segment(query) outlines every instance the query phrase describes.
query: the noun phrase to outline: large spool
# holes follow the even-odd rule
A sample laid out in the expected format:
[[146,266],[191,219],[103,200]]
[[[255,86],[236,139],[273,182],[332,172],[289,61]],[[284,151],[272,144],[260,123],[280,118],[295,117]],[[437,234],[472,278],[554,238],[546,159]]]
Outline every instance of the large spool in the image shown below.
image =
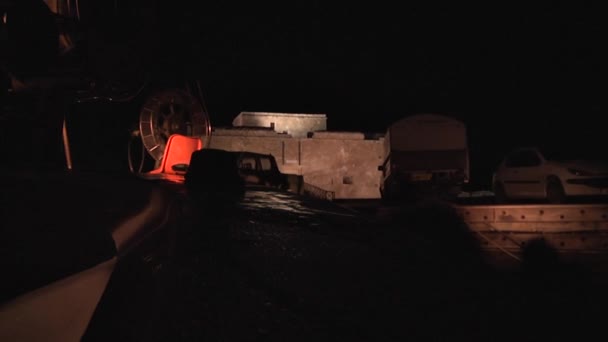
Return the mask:
[[156,92],[150,95],[144,103],[140,112],[139,125],[139,132],[143,145],[150,156],[158,162],[162,159],[167,140],[173,134],[201,137],[205,146],[210,135],[211,129],[209,118],[199,100],[188,92],[180,89],[164,89]]

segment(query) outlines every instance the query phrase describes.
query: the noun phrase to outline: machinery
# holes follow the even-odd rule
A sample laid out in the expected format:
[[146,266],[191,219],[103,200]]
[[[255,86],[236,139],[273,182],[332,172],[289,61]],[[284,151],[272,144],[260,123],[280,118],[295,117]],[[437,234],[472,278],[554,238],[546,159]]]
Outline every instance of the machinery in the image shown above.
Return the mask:
[[146,98],[141,107],[139,115],[138,129],[133,132],[132,137],[140,140],[139,145],[142,150],[138,158],[138,168],[134,166],[133,145],[137,141],[131,141],[129,145],[128,154],[130,171],[136,173],[146,172],[146,166],[152,164],[155,170],[162,161],[167,142],[172,135],[177,134],[192,137],[199,137],[202,141],[202,146],[207,146],[211,133],[211,126],[208,114],[202,103],[202,96],[198,82],[196,82],[198,96],[194,95],[191,87],[162,89],[150,93]]
[[[192,77],[188,71],[179,72],[179,65],[165,62],[172,55],[150,52],[146,44],[160,41],[164,36],[165,25],[154,30],[133,31],[133,27],[157,27],[155,12],[150,10],[155,5],[147,2],[145,14],[133,17],[133,11],[141,3],[129,2],[99,2],[72,0],[43,0],[55,17],[59,35],[61,63],[56,66],[58,76],[51,76],[46,82],[61,89],[77,105],[65,112],[63,127],[63,145],[67,169],[95,169],[100,165],[102,173],[108,168],[124,168],[124,152],[119,153],[122,160],[118,164],[114,158],[118,151],[128,149],[128,166],[132,173],[144,173],[157,168],[161,163],[169,137],[174,134],[200,138],[205,147],[212,128],[204,104],[200,82]],[[13,111],[5,110],[3,102],[2,119],[20,118],[20,115],[9,115]],[[15,125],[27,125],[31,124],[22,120]],[[14,102],[27,103],[29,99],[19,99]],[[30,110],[15,107],[14,112]],[[139,110],[139,117],[131,115]]]
[[[128,113],[117,114],[119,120],[109,123],[96,123],[99,113],[95,112],[88,115],[73,115],[65,117],[63,131],[63,141],[67,170],[89,168],[86,164],[94,165],[95,169],[110,169],[115,170],[118,166],[124,168],[124,163],[115,159],[117,149],[126,150],[129,172],[140,175],[155,170],[161,166],[169,138],[173,135],[198,138],[201,142],[200,146],[207,146],[211,135],[211,124],[202,100],[202,92],[198,81],[182,82],[182,86],[147,82],[138,89],[126,92],[121,90],[83,91],[77,96],[76,103],[85,104],[95,102],[94,106],[88,109],[104,113],[104,109],[97,109],[105,104],[117,104],[126,107]],[[82,128],[96,124],[97,131],[103,131],[114,136],[116,138],[101,141]],[[125,125],[131,125],[130,137],[122,136]],[[139,107],[139,117],[130,114],[134,104]],[[81,157],[71,158],[74,151]],[[72,139],[77,142],[69,146]],[[85,160],[96,160],[93,164]],[[84,121],[85,116],[90,117]],[[101,153],[105,150],[112,150]]]

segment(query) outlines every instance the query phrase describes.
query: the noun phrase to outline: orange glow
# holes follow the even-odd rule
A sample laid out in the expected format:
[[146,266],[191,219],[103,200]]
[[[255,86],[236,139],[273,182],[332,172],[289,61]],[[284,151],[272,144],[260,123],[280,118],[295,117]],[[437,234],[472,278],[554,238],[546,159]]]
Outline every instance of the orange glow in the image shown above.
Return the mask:
[[63,144],[66,163],[66,166],[68,170],[72,170],[73,164],[72,166],[71,152],[69,142],[68,135],[65,118],[64,117],[62,130]]
[[156,169],[149,172],[144,176],[159,176],[159,178],[178,182],[182,182],[186,171],[178,166],[188,166],[193,152],[203,148],[202,140],[198,137],[187,136],[179,134],[174,134],[169,137],[166,145],[163,156],[161,160],[161,165]]

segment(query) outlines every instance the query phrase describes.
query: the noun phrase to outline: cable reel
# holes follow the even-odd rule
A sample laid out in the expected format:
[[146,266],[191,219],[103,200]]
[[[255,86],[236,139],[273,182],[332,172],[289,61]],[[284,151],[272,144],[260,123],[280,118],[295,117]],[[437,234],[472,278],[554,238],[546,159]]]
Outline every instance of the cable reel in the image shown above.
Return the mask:
[[[139,130],[134,132],[133,136],[140,136],[143,146],[141,151],[145,150],[158,167],[164,155],[165,147],[169,137],[174,134],[200,137],[203,141],[203,146],[207,145],[211,131],[211,127],[209,118],[200,101],[189,92],[181,89],[174,88],[157,91],[148,96],[140,110],[139,121]],[[135,172],[131,158],[131,153],[129,149],[129,164],[131,171]],[[137,172],[141,172],[144,162],[142,157],[141,163]]]

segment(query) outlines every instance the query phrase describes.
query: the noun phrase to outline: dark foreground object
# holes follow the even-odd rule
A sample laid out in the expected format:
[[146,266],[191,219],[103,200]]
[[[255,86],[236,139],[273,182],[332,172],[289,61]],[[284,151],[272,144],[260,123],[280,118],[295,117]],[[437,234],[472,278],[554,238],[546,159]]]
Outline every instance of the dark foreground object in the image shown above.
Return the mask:
[[[569,262],[540,240],[527,245],[521,264],[504,269],[489,261],[451,207],[432,202],[408,205],[384,221],[334,204],[273,189],[246,188],[231,200],[228,196],[212,205],[212,195],[205,201],[174,185],[166,188],[175,199],[167,225],[154,232],[119,260],[82,340],[87,341],[193,341],[338,341],[466,340],[471,341],[586,340],[602,331],[606,303],[606,273],[591,270],[587,265]],[[3,272],[2,295],[6,299],[101,262],[116,254],[108,229],[145,207],[153,184],[130,178],[97,177],[27,177],[3,179],[2,233]]]
[[582,265],[567,263],[541,242],[531,244],[520,267],[504,271],[488,262],[462,224],[449,208],[432,203],[407,208],[390,222],[379,222],[328,203],[299,197],[275,190],[249,190],[228,210],[214,212],[185,196],[177,231],[174,252],[170,258],[158,258],[150,248],[133,254],[118,267],[84,340],[190,341],[195,340],[220,341],[336,341],[468,340],[472,341],[580,340],[599,332],[606,302],[604,274],[592,273]]
[[70,174],[60,171],[44,173],[9,172],[0,170],[0,268],[3,272],[0,284],[0,304],[19,295],[92,267],[117,255],[116,245],[112,237],[112,230],[126,218],[135,214],[146,205],[153,185],[130,177],[114,177],[85,174]]

